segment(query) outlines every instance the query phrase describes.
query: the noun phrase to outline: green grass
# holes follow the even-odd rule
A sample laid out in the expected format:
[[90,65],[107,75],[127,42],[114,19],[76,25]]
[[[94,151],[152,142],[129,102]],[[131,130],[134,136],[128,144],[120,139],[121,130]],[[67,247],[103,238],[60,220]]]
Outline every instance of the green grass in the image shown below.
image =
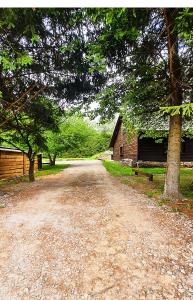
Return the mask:
[[[139,170],[147,173],[156,174],[154,175],[165,174],[166,172],[166,168],[160,168],[162,167],[158,168],[159,167],[152,168],[148,168],[148,167],[146,168],[139,168]],[[181,168],[181,175],[192,175],[193,177],[193,169],[189,168]]]
[[[132,173],[132,168],[127,166],[123,166],[121,163],[112,161],[104,161],[103,164],[107,170],[111,175],[118,176],[127,176],[134,175],[133,171]],[[166,169],[164,168],[139,168],[140,171],[152,174],[164,174],[166,173]]]
[[[75,158],[77,157],[72,157],[74,158],[57,158],[56,161],[72,161],[81,160],[79,161],[84,160],[91,160],[95,158],[90,157],[85,158],[79,157]],[[42,159],[43,163],[49,163],[49,159],[45,158]]]
[[[75,158],[73,157],[73,158],[60,158],[59,160],[61,160],[61,161],[88,160],[89,158],[82,158],[82,157],[78,157],[77,158],[76,157]],[[58,159],[57,160],[58,160]]]
[[[156,174],[154,175],[165,174],[166,172],[166,168],[160,168],[157,167],[153,168],[139,168],[139,170],[147,173]],[[181,172],[180,170],[181,175],[192,175],[193,177],[193,169],[189,168],[181,168]]]
[[148,192],[143,192],[150,198],[154,197],[160,194],[159,193],[158,191],[157,191],[146,191]]
[[[91,156],[87,157],[62,157],[64,158],[60,157],[58,157],[57,156],[56,161],[67,161],[82,160],[96,160],[101,158],[99,157],[103,157],[105,155],[110,155],[111,153],[112,152],[108,153],[105,153],[109,151],[102,151],[104,152],[97,153]],[[45,157],[43,157],[42,160],[44,163],[48,163],[49,161],[49,159]]]
[[121,183],[126,184],[124,185],[128,185],[128,179],[123,178],[122,180],[121,178]]
[[126,166],[122,166],[119,162],[105,161],[103,161],[103,164],[104,166],[111,175],[116,176],[128,176],[132,175],[132,168]]
[[[119,162],[109,161],[104,161],[103,164],[109,173],[114,176],[121,176],[119,177],[129,176],[127,182],[123,177],[122,181],[124,184],[128,184],[137,189],[141,191],[149,197],[153,197],[161,195],[163,191],[164,187],[165,176],[166,170],[165,168],[139,168],[140,171],[153,174],[153,182],[149,182],[146,177],[140,176],[133,176],[132,168],[126,166],[122,166]],[[181,168],[180,177],[180,181],[181,191],[184,197],[191,199],[193,199],[193,169],[189,168]]]
[[114,176],[119,176],[121,183],[129,186],[144,194],[153,200],[157,206],[161,206],[166,205],[171,213],[175,213],[178,212],[186,214],[189,217],[193,219],[193,169],[189,168],[181,168],[180,175],[180,186],[183,197],[184,198],[180,200],[178,199],[174,202],[168,199],[164,199],[161,197],[163,194],[165,178],[166,168],[140,168],[141,171],[153,174],[153,181],[148,181],[147,177],[141,176],[135,176],[131,168],[126,166],[122,166],[119,162],[109,161],[104,161],[103,164],[109,173]]
[[139,168],[140,171],[152,174],[165,174],[166,173],[166,169],[164,168],[160,168],[156,167],[154,168]]
[[180,174],[183,175],[189,175],[193,177],[193,169],[191,168],[181,168]]
[[157,206],[161,206],[166,205],[171,201],[167,199],[162,199],[157,202]]
[[[44,165],[42,166],[42,170],[38,171],[35,173],[35,177],[48,176],[46,175],[56,174],[60,172],[69,167],[70,167],[70,164],[62,164],[53,166],[48,165]],[[29,177],[27,176],[19,176],[21,177],[13,178],[12,178],[0,180],[0,188],[3,190],[6,186],[13,185],[23,182],[29,182]]]
[[42,170],[38,171],[35,175],[36,176],[44,176],[54,174],[56,174],[64,170],[64,169],[69,167],[71,165],[69,164],[61,164],[53,166],[48,165],[44,165],[43,163]]
[[[103,164],[107,170],[111,175],[118,176],[127,176],[134,175],[133,171],[132,173],[132,168],[127,166],[123,166],[121,163],[112,161],[104,161]],[[164,168],[139,168],[140,171],[148,173],[157,175],[161,174],[165,174],[166,173],[166,169]],[[192,174],[193,176],[193,171]]]

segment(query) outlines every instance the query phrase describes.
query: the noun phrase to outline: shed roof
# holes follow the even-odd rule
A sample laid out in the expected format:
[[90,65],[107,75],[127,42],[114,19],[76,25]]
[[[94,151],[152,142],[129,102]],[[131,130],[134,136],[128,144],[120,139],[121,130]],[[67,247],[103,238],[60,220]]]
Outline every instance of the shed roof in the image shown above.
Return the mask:
[[123,117],[119,116],[115,126],[115,129],[114,129],[112,137],[110,142],[109,147],[113,147],[117,138],[118,133],[122,123],[122,118]]
[[17,152],[22,153],[27,151],[22,151],[18,149],[9,148],[5,147],[0,147],[0,151],[14,152]]

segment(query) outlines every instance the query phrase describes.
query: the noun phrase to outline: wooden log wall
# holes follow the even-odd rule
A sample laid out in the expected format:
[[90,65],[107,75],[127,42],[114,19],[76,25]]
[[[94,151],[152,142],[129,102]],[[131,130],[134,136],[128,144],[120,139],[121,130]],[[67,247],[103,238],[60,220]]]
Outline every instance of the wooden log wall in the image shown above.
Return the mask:
[[[9,178],[13,177],[26,175],[28,174],[29,166],[29,160],[26,154],[18,151],[11,150],[1,150],[0,148],[0,179]],[[35,171],[39,170],[38,169],[38,162],[36,157],[35,162]]]

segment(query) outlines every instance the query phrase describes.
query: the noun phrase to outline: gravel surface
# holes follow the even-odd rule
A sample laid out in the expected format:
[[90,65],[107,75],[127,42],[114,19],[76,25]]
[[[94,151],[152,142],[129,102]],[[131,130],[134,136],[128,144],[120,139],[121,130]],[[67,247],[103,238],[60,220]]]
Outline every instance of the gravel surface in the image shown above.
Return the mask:
[[81,161],[72,162],[73,166],[56,175],[51,175],[30,184],[22,183],[14,186],[2,196],[7,207],[0,209],[0,299],[12,300],[19,299],[68,299],[72,300],[81,299],[147,299],[151,300],[168,299],[193,299],[193,242],[192,238],[193,222],[179,213],[172,213],[155,206],[151,200],[131,188],[120,183],[119,179],[111,177],[105,170],[99,161]]

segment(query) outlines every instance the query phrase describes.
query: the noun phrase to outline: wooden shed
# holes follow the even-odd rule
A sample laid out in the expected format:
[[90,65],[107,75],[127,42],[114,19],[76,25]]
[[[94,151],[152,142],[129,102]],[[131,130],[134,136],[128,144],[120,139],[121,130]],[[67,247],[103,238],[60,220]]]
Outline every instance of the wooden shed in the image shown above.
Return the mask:
[[[6,148],[0,147],[0,179],[9,178],[17,176],[21,176],[26,175],[28,174],[29,166],[29,160],[26,153],[19,150],[8,148]],[[36,156],[35,163],[35,171],[39,170],[38,169],[38,160]]]
[[[128,159],[134,162],[158,162],[162,163],[166,162],[167,158],[167,142],[168,142],[166,138],[163,139],[161,143],[157,143],[154,138],[150,138],[135,136],[128,141],[127,134],[124,130],[122,122],[122,119],[119,115],[111,140],[110,145],[113,149],[113,154],[112,159],[117,161],[122,160],[126,160]],[[186,163],[192,163],[186,165],[192,165],[193,159],[193,139],[184,137],[181,146],[181,162]]]

